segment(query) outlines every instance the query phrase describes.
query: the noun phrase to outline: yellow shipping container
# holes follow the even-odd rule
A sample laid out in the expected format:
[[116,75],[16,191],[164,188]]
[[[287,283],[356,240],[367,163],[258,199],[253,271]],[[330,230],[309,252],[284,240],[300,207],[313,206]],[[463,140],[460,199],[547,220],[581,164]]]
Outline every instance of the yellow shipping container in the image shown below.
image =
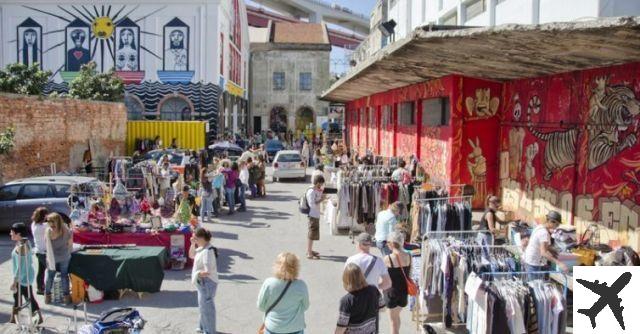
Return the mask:
[[126,146],[128,155],[132,155],[135,150],[135,144],[137,139],[153,139],[159,135],[165,148],[171,144],[173,138],[177,138],[179,148],[183,149],[198,150],[204,149],[206,145],[206,130],[208,122],[198,121],[127,121],[127,131]]

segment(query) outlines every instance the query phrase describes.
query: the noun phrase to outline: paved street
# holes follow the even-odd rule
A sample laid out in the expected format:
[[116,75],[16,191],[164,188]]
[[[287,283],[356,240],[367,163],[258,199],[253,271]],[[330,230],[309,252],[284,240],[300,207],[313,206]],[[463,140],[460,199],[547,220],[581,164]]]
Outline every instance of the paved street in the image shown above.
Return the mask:
[[[353,253],[354,247],[347,236],[330,236],[328,226],[322,226],[321,239],[317,249],[322,255],[322,260],[308,260],[304,257],[306,241],[306,220],[297,212],[297,197],[309,185],[301,183],[277,183],[268,185],[268,195],[266,199],[249,201],[249,211],[229,217],[225,215],[215,223],[206,226],[214,231],[214,243],[220,250],[219,270],[221,282],[216,299],[219,333],[254,333],[261,322],[261,314],[254,305],[263,280],[270,276],[272,263],[278,253],[282,251],[293,251],[301,257],[301,278],[306,281],[310,289],[311,307],[306,314],[307,332],[312,334],[333,332],[337,315],[338,300],[344,293],[341,281],[342,268],[347,256]],[[161,293],[144,295],[140,300],[131,293],[118,301],[107,301],[101,304],[89,304],[90,316],[94,316],[106,309],[118,306],[136,306],[148,321],[148,333],[193,333],[197,325],[198,312],[195,289],[189,281],[190,270],[180,271],[166,271]],[[9,258],[11,243],[6,235],[0,241],[0,278],[2,282],[9,282],[11,264]],[[0,322],[7,322],[12,297],[8,288],[0,288]],[[73,311],[69,308],[44,306],[46,317],[70,316]],[[403,333],[415,333],[415,326],[410,320],[410,314],[406,309],[403,313]],[[382,334],[388,332],[388,313],[381,313]],[[61,319],[48,319],[53,323],[59,323]],[[43,299],[40,295],[38,300],[42,303]]]

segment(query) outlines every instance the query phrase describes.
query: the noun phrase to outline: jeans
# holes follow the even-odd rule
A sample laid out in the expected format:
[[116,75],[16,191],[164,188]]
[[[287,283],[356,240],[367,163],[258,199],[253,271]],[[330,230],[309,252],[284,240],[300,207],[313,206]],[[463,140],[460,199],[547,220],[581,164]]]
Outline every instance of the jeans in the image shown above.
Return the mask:
[[249,186],[251,193],[251,197],[254,198],[256,197],[257,193],[257,187],[255,183],[254,184],[250,184]]
[[376,241],[376,246],[380,251],[383,257],[391,254],[391,251],[388,246],[386,241]]
[[[549,270],[548,266],[544,265],[538,266],[534,265],[530,265],[526,263],[524,263],[525,271],[528,272],[534,272],[547,271]],[[545,279],[548,274],[541,274],[537,273],[539,274],[528,274],[528,280]]]
[[295,332],[291,333],[278,333],[272,332],[265,328],[265,334],[304,334],[304,331]]
[[483,247],[485,246],[489,246],[493,245],[493,235],[489,233],[478,233],[477,238],[476,236],[476,241],[478,245],[483,246],[482,249],[482,253],[484,258],[488,259],[490,258],[490,254],[489,247]]
[[37,273],[36,282],[37,291],[39,292],[43,292],[45,287],[45,274],[47,269],[46,266],[46,254],[42,253],[38,253],[36,254],[38,265],[38,269]]
[[215,211],[213,205],[213,201],[214,197],[212,193],[207,194],[206,192],[202,192],[201,201],[200,212],[200,216],[203,222],[204,221],[206,217],[211,218],[211,213]]
[[235,187],[230,188],[226,187],[225,188],[225,195],[228,207],[229,207],[229,211],[230,213],[234,212],[235,208]]
[[215,297],[217,289],[217,283],[209,278],[199,278],[197,282],[198,301],[198,305],[200,313],[200,319],[199,328],[206,334],[216,334],[216,320]]
[[61,280],[62,290],[64,296],[70,296],[69,286],[70,288],[69,279],[68,269],[70,260],[65,261],[57,262],[55,266],[55,270],[47,270],[46,277],[45,294],[50,296],[56,272],[60,272],[61,276]]
[[242,211],[246,209],[246,191],[248,190],[248,186],[244,184],[239,188],[239,191],[238,198],[240,205],[240,210],[242,210]]

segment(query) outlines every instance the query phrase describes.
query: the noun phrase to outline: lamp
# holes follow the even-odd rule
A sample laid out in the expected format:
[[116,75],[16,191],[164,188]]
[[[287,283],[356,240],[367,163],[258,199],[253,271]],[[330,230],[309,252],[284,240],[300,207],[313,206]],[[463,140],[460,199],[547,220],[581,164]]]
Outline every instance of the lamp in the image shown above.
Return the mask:
[[392,18],[391,20],[381,23],[378,27],[378,28],[382,33],[385,37],[387,37],[395,33],[394,29],[397,24]]

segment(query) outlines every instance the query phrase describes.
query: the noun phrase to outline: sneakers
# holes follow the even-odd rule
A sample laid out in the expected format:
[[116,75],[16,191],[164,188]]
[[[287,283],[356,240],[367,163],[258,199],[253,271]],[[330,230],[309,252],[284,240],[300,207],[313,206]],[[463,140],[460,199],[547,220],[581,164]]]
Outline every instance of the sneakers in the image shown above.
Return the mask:
[[48,305],[52,303],[52,296],[51,294],[47,294],[46,296],[45,294],[45,299],[44,303]]

